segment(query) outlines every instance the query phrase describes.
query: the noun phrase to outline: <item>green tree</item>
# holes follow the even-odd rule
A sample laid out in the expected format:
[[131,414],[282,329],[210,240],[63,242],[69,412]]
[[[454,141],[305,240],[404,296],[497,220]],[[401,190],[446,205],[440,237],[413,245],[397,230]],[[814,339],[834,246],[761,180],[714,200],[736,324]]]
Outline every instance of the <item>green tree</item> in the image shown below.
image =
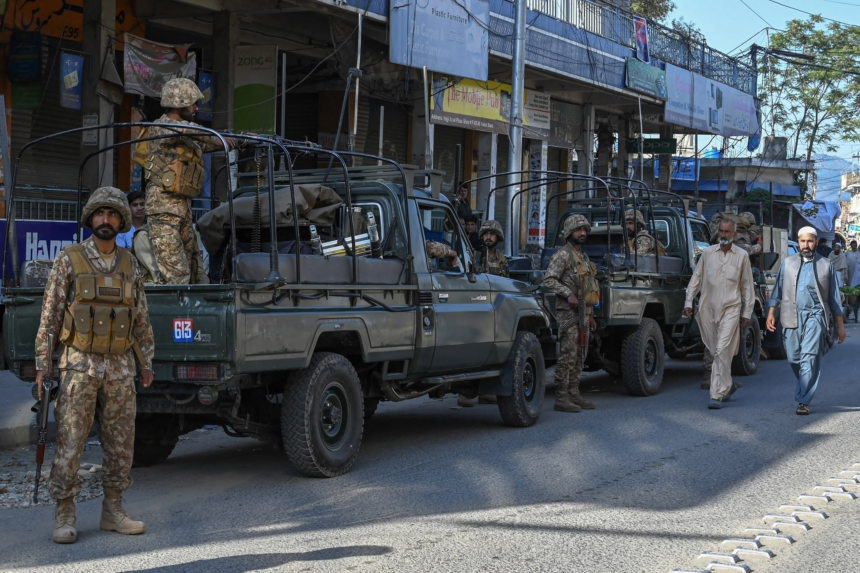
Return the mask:
[[631,5],[631,11],[635,14],[646,18],[651,21],[664,22],[671,11],[675,9],[676,6],[673,0],[632,0]]
[[[837,22],[826,21],[819,16],[812,16],[807,20],[793,20],[787,23],[785,31],[771,35],[769,48],[759,62],[759,93],[765,112],[763,133],[787,137],[789,154],[796,158],[802,157],[809,161],[815,153],[836,151],[839,141],[860,141],[860,115],[856,114],[860,106],[860,68],[854,59],[860,54],[860,27],[843,25]],[[779,50],[803,54],[813,59],[809,60],[775,53],[771,50]],[[804,186],[808,189],[809,175],[807,171]]]

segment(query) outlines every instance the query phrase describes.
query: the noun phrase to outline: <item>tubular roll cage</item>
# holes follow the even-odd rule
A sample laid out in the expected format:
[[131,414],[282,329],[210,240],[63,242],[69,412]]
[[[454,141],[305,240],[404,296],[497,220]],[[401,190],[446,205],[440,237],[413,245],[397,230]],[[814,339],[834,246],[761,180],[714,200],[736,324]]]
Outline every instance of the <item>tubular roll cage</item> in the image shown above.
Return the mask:
[[[402,217],[406,226],[407,252],[411,252],[411,238],[407,205],[407,191],[411,186],[403,166],[391,159],[358,152],[326,150],[317,145],[289,140],[276,136],[235,133],[215,130],[204,126],[173,123],[147,122],[118,122],[70,129],[36,139],[23,145],[16,157],[7,199],[7,224],[3,247],[2,267],[3,285],[7,282],[6,268],[10,242],[14,245],[11,251],[12,267],[12,286],[20,286],[20,274],[15,226],[14,203],[19,164],[25,152],[31,148],[59,137],[97,130],[156,127],[173,130],[172,134],[133,139],[105,146],[85,156],[79,168],[77,187],[77,212],[82,213],[84,191],[83,186],[83,172],[88,162],[103,153],[141,142],[176,137],[212,136],[219,139],[224,151],[228,151],[227,138],[239,140],[255,147],[258,154],[265,150],[267,162],[267,175],[270,245],[270,271],[266,280],[267,284],[286,282],[279,269],[274,189],[275,191],[274,164],[276,150],[285,158],[293,213],[293,228],[296,245],[300,243],[292,154],[322,154],[337,162],[343,175],[344,191],[348,212],[352,213],[352,203],[349,168],[344,158],[365,158],[389,164],[394,167],[393,173],[399,174],[402,184],[398,193]],[[235,192],[231,177],[228,181],[227,202],[229,206],[230,222],[230,246],[232,254],[237,252],[237,242],[233,201]],[[296,282],[301,283],[301,256],[296,256]],[[352,282],[357,284],[357,257],[352,256]],[[348,217],[351,242],[355,245],[355,231],[352,217]],[[213,186],[221,172],[228,166],[239,162],[229,162],[216,173],[213,179]],[[78,241],[82,240],[83,228],[78,220]],[[405,265],[412,264],[408,256]]]

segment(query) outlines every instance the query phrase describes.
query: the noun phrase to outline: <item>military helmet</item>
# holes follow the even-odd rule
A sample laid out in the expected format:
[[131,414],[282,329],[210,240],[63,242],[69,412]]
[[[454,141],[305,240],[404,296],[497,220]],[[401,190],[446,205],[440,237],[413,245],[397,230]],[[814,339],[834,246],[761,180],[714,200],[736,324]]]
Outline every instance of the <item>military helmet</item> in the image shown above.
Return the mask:
[[751,226],[756,224],[756,220],[754,214],[750,212],[743,212],[738,215],[738,217],[744,220]]
[[128,202],[125,193],[117,188],[107,186],[96,189],[90,196],[82,211],[81,224],[84,228],[92,229],[90,220],[94,212],[100,208],[110,208],[115,210],[120,213],[122,220],[121,228],[117,231],[120,233],[128,232],[132,226],[132,218]]
[[639,210],[629,209],[625,213],[625,221],[635,220],[638,225],[645,227],[645,222],[644,218],[642,214]]
[[192,80],[187,78],[174,78],[165,83],[162,89],[161,96],[161,106],[166,109],[181,108],[185,108],[199,101],[204,100],[206,97]]
[[584,215],[578,214],[574,214],[567,218],[564,225],[562,233],[562,238],[565,240],[575,231],[580,228],[585,227],[587,232],[591,232],[592,228],[588,220]]
[[482,225],[478,233],[478,237],[482,237],[486,232],[490,232],[495,234],[500,242],[504,240],[504,235],[503,230],[501,225],[498,221],[492,220],[486,220]]

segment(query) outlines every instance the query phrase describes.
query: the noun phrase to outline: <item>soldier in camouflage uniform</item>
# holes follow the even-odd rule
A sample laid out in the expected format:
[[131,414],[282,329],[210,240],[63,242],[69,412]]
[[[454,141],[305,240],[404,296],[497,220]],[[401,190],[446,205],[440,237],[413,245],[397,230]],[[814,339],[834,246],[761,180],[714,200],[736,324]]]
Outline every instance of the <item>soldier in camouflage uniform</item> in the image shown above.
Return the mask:
[[638,255],[661,255],[665,254],[665,247],[645,230],[645,221],[642,214],[639,210],[629,209],[625,212],[625,218],[629,237],[628,244],[630,253],[634,252]]
[[509,273],[508,262],[503,252],[499,247],[504,240],[504,234],[500,223],[494,220],[488,220],[482,226],[479,232],[479,236],[482,243],[483,248],[481,249],[483,257],[482,266],[491,274],[509,278]]
[[[552,256],[545,274],[543,284],[550,291],[556,294],[556,314],[560,344],[560,353],[555,369],[556,396],[555,411],[578,412],[582,409],[593,409],[596,405],[587,401],[580,395],[579,386],[583,357],[579,337],[581,328],[586,333],[597,328],[593,315],[593,307],[598,301],[598,287],[596,279],[596,269],[582,248],[591,229],[590,223],[583,215],[574,214],[565,221],[562,236],[567,243]],[[579,305],[585,305],[585,313],[588,324],[580,324]]]
[[[196,274],[191,263],[201,259],[191,216],[191,201],[199,193],[202,182],[203,153],[222,149],[222,142],[218,137],[193,134],[193,127],[199,125],[192,121],[197,110],[197,102],[205,97],[191,79],[177,78],[167,82],[162,89],[161,104],[165,112],[155,123],[186,124],[192,129],[185,135],[175,127],[149,127],[147,136],[172,136],[152,141],[145,171],[148,181],[146,191],[146,209],[155,257],[164,280],[168,284],[189,284]],[[232,138],[225,138],[232,149],[236,145]]]
[[74,498],[82,490],[78,474],[80,459],[98,404],[105,472],[103,480],[104,493],[100,529],[127,534],[144,533],[144,523],[130,519],[122,507],[121,493],[131,485],[130,471],[134,447],[136,394],[134,378],[137,372],[133,350],[138,356],[141,368],[141,383],[147,388],[153,380],[152,365],[154,343],[141,276],[133,254],[116,246],[116,234],[130,230],[132,218],[124,193],[117,188],[103,187],[94,191],[82,212],[81,225],[92,230],[94,234],[81,244],[67,247],[57,255],[46,286],[40,324],[36,340],[36,362],[38,391],[41,396],[43,378],[51,360],[48,339],[49,333],[65,345],[59,356],[60,381],[55,412],[57,427],[56,451],[48,486],[51,495],[57,502],[53,540],[58,543],[73,543],[77,538]]
[[755,216],[750,212],[742,212],[737,216],[747,224],[747,228],[745,231],[739,230],[734,240],[734,244],[745,250],[750,255],[755,255],[762,252],[762,247],[758,242],[758,238],[761,228],[756,223]]
[[425,242],[425,246],[428,259],[451,258],[451,266],[459,266],[459,261],[457,252],[442,243],[434,241],[426,240]]

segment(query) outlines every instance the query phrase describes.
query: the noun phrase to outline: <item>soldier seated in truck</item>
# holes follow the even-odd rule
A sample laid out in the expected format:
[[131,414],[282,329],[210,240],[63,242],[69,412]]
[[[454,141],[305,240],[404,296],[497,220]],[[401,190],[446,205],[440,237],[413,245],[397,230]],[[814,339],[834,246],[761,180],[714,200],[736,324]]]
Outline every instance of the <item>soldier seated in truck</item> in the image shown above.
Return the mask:
[[666,250],[663,244],[650,235],[645,229],[646,225],[642,213],[638,210],[628,209],[625,214],[625,219],[629,237],[628,244],[631,253],[635,252],[638,255],[664,255]]

